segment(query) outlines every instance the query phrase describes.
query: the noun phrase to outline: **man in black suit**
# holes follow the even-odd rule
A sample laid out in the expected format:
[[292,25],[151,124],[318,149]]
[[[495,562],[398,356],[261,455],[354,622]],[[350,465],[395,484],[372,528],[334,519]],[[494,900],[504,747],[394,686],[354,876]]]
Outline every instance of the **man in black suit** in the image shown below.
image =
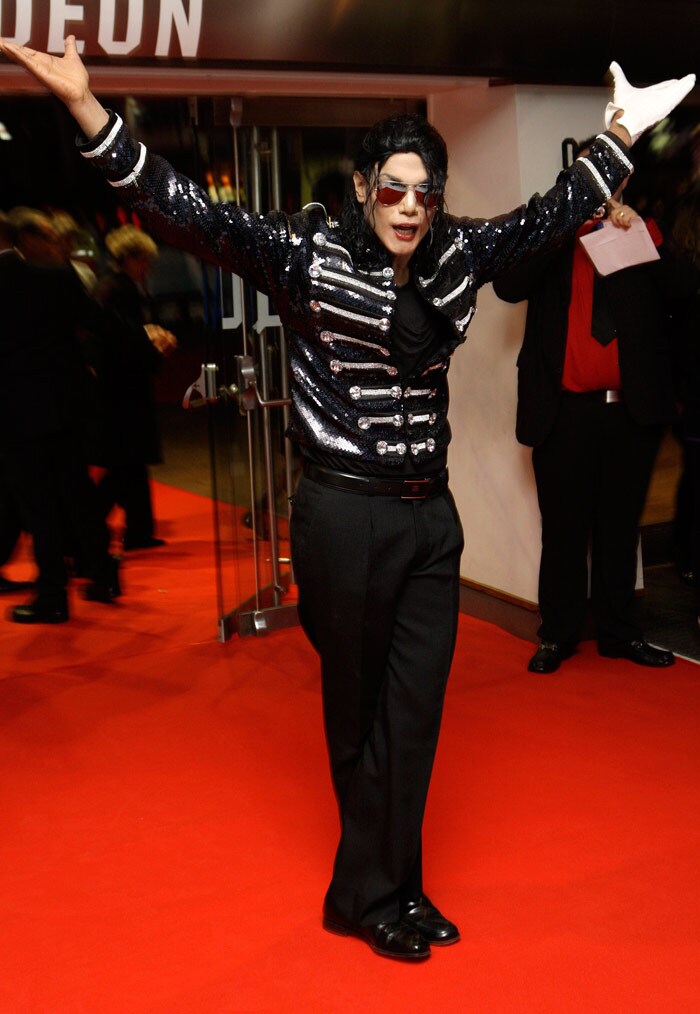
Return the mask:
[[[552,673],[574,652],[583,630],[588,589],[588,552],[591,548],[591,598],[600,655],[623,658],[641,665],[665,668],[675,661],[672,653],[649,645],[642,635],[635,597],[639,524],[650,476],[664,428],[675,416],[669,325],[669,304],[665,293],[664,258],[626,268],[603,277],[597,274],[577,238],[518,267],[494,283],[495,292],[509,303],[529,299],[525,335],[518,361],[517,439],[533,449],[533,464],[542,519],[542,552],[539,577],[540,647],[527,666],[534,673]],[[612,199],[603,213],[619,228],[626,229],[636,213]],[[657,247],[662,240],[653,222],[646,225]],[[589,221],[579,231],[579,237],[600,225]]]
[[95,324],[95,310],[72,269],[30,264],[15,248],[7,249],[0,258],[0,302],[3,318],[0,340],[0,371],[5,383],[0,406],[0,442],[13,484],[24,507],[32,536],[38,572],[35,599],[10,611],[9,618],[22,623],[58,623],[68,620],[66,550],[69,544],[76,546],[89,581],[85,588],[85,598],[108,603],[120,594],[116,562],[109,554],[109,534],[98,507],[96,490],[88,475],[86,446],[89,430],[85,407],[89,404],[91,379],[83,357],[77,327]]
[[[11,479],[6,456],[0,446],[0,568],[10,560],[15,551],[20,536],[27,525],[22,513],[22,509],[17,492]],[[14,256],[15,231],[6,215],[0,212],[0,262],[4,256]],[[18,581],[6,577],[0,570],[0,594],[11,594],[32,587],[32,582]]]

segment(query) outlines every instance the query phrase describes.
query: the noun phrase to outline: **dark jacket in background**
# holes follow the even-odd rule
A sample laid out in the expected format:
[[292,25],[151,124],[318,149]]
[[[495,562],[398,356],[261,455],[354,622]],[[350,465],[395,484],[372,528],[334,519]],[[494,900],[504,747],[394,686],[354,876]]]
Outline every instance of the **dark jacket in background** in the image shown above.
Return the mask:
[[0,399],[0,440],[3,446],[18,445],[52,434],[71,434],[78,446],[82,446],[87,460],[95,403],[95,380],[86,366],[80,333],[97,325],[97,309],[85,292],[74,272],[68,267],[41,267],[30,264],[13,251],[0,255],[0,304],[2,308],[2,324],[0,328],[0,367],[3,389]]
[[107,312],[98,336],[91,344],[90,359],[98,378],[102,403],[101,444],[94,463],[106,466],[137,463],[150,464],[162,461],[155,409],[153,379],[160,365],[161,355],[152,345],[144,328],[150,320],[147,300],[138,287],[126,274],[108,271],[100,281],[96,296]]
[[[535,256],[494,281],[495,294],[509,302],[529,301],[524,340],[518,359],[518,398],[516,436],[521,443],[535,447],[545,441],[558,411],[565,356],[575,239],[543,255]],[[662,260],[624,269],[601,279],[616,323],[622,388],[627,409],[634,420],[641,424],[662,424],[671,422],[675,416],[668,262],[661,250]]]

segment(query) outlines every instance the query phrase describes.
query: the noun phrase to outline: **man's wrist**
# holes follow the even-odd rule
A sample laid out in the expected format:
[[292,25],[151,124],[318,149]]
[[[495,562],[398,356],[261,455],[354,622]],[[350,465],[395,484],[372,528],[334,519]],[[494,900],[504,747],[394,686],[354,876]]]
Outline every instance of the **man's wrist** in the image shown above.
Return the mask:
[[615,115],[613,120],[609,127],[607,128],[609,132],[615,134],[628,148],[632,146],[633,140],[627,128],[619,122],[619,118],[623,115],[623,110],[619,110]]
[[109,114],[89,90],[83,97],[68,105],[68,110],[79,125],[87,140],[91,140],[102,130],[109,120]]

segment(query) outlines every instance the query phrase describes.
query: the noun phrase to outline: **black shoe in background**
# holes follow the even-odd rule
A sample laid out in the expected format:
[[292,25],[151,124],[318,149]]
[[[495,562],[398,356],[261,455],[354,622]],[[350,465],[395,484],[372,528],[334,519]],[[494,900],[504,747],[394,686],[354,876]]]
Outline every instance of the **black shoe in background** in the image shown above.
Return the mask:
[[643,640],[634,640],[626,643],[609,646],[599,645],[598,650],[599,655],[610,658],[623,658],[642,666],[657,668],[669,667],[675,663],[675,657],[671,651],[655,647]]
[[39,597],[28,603],[15,607],[8,611],[8,619],[17,623],[32,624],[36,623],[49,624],[56,624],[67,622],[69,618],[67,601],[58,601],[54,599],[43,599]]
[[530,672],[541,674],[549,674],[558,670],[562,662],[573,655],[575,649],[570,645],[553,642],[543,641],[535,654],[530,660],[527,667]]
[[122,595],[122,591],[119,576],[119,558],[112,557],[108,575],[101,581],[93,580],[86,585],[83,590],[83,597],[87,600],[109,604]]

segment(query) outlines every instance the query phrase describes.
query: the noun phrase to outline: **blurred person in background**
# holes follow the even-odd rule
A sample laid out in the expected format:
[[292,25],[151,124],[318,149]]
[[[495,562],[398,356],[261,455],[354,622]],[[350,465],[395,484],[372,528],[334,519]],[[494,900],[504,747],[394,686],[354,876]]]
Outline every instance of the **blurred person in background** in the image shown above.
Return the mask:
[[88,600],[110,603],[121,594],[116,561],[109,554],[109,533],[98,504],[97,491],[88,474],[89,439],[92,432],[90,413],[94,380],[85,361],[83,337],[98,321],[98,310],[71,269],[65,265],[55,231],[45,215],[32,209],[16,209],[10,217],[16,233],[17,252],[9,251],[0,258],[0,304],[3,313],[0,334],[0,373],[5,381],[0,407],[0,445],[31,534],[38,573],[33,600],[11,609],[7,617],[17,623],[61,623],[69,620],[67,555],[73,547],[88,580],[82,592]]
[[61,241],[49,215],[37,209],[24,206],[12,208],[8,216],[16,234],[16,246],[24,258],[36,265],[59,265],[65,262]]
[[152,321],[147,288],[147,279],[158,255],[156,243],[146,233],[132,225],[124,225],[106,234],[105,243],[111,265],[98,281],[96,296],[107,313],[99,333],[91,339],[89,358],[98,380],[100,407],[100,446],[94,462],[105,470],[97,484],[103,513],[106,518],[116,503],[124,510],[123,548],[127,550],[157,548],[165,542],[156,536],[148,465],[162,461],[154,397],[154,379],[163,359],[177,347],[177,340],[171,332]]
[[[0,568],[4,567],[11,559],[14,554],[22,532],[28,530],[28,524],[20,500],[19,493],[11,479],[11,474],[4,449],[4,441],[0,440]],[[10,260],[19,256],[15,246],[16,233],[6,214],[0,212],[0,276]],[[12,580],[0,571],[0,594],[10,594],[33,588],[33,582]],[[12,377],[5,376],[4,385],[15,382]]]
[[92,295],[96,292],[98,282],[97,261],[98,255],[97,246],[93,237],[87,230],[81,229],[76,221],[68,212],[61,210],[51,212],[50,220],[58,239],[63,258],[75,271],[88,293]]

